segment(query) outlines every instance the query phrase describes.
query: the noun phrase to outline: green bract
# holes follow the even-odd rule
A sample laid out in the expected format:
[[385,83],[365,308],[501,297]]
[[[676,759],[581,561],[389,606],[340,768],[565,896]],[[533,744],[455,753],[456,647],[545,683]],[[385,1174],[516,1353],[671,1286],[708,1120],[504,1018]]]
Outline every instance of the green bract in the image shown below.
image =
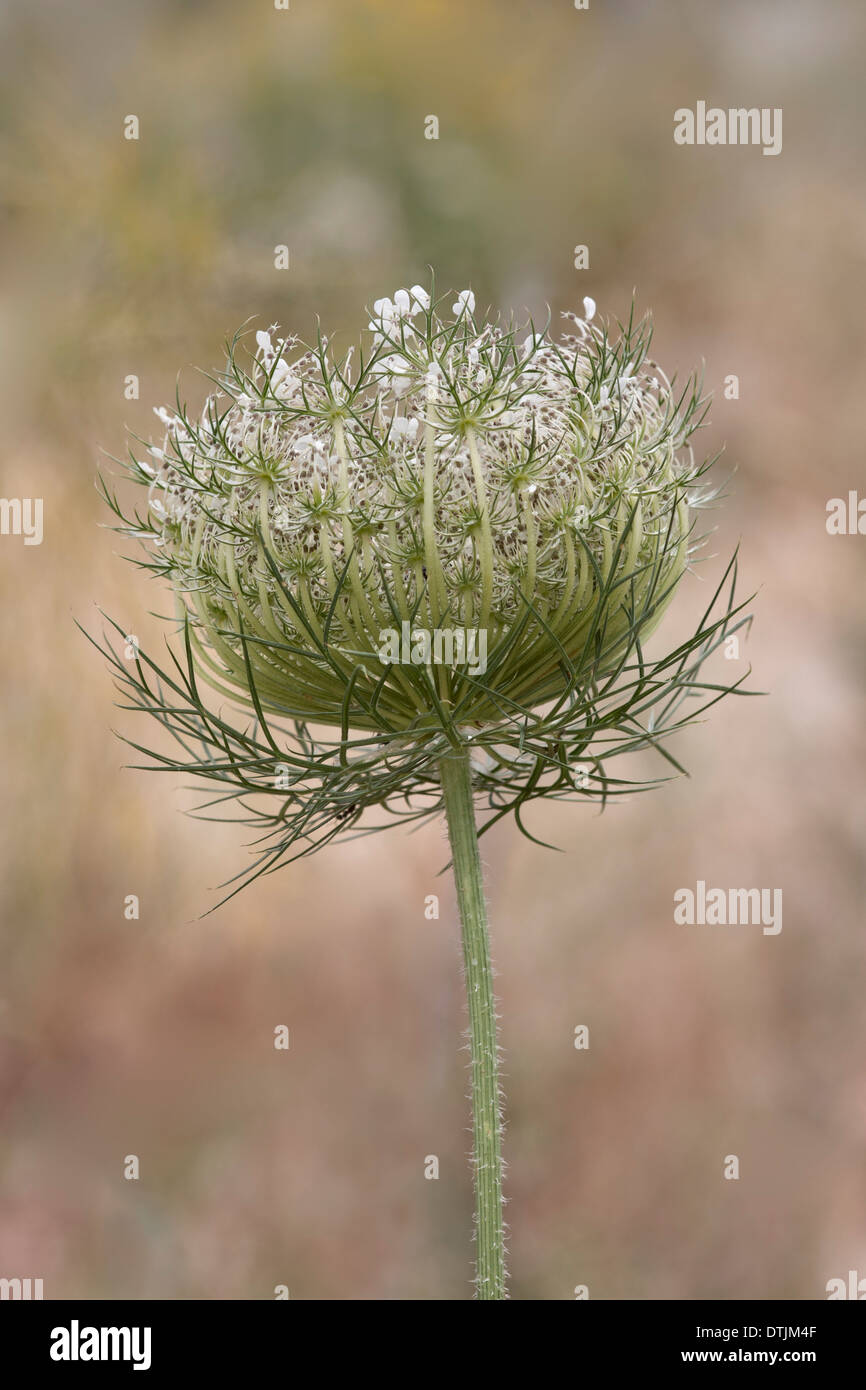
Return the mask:
[[[129,520],[106,490],[124,530],[147,543],[147,567],[171,581],[185,637],[185,656],[167,673],[143,656],[134,667],[114,654],[115,666],[136,707],[149,710],[183,743],[184,756],[158,760],[223,783],[269,837],[252,873],[277,866],[295,845],[302,854],[342,830],[372,804],[413,819],[441,809],[440,758],[452,749],[472,748],[474,791],[487,798],[493,820],[539,795],[605,798],[632,785],[610,776],[606,765],[618,753],[654,744],[695,715],[680,709],[684,697],[725,691],[698,681],[701,662],[733,629],[733,561],[715,597],[731,582],[720,613],[712,605],[693,637],[664,659],[649,664],[642,649],[689,565],[694,543],[690,510],[706,499],[689,440],[706,412],[694,379],[677,391],[649,356],[649,323],[620,325],[616,336],[594,323],[595,305],[584,300],[585,316],[567,315],[566,335],[475,318],[473,293],[462,291],[448,313],[417,286],[375,304],[366,347],[338,357],[324,337],[309,349],[273,330],[256,334],[256,353],[244,357],[237,336],[200,416],[160,411],[166,438],[128,468],[147,492],[147,506]],[[203,684],[252,712],[248,726],[213,712],[200,695]]]

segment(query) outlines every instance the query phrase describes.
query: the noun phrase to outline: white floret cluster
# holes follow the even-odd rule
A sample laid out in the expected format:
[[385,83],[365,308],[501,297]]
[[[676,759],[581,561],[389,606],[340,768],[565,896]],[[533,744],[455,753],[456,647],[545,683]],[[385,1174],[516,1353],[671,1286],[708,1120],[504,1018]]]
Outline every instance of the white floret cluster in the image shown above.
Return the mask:
[[149,487],[148,539],[187,607],[227,656],[233,631],[295,636],[310,624],[338,648],[375,651],[380,629],[400,617],[485,627],[494,646],[530,610],[570,655],[584,639],[599,599],[610,605],[614,625],[650,591],[671,589],[688,562],[688,497],[700,474],[688,445],[700,403],[695,392],[677,397],[660,368],[648,359],[645,324],[610,335],[588,297],[580,314],[567,314],[564,334],[476,317],[475,295],[467,289],[437,305],[423,287],[415,285],[374,302],[365,346],[338,356],[326,338],[309,348],[273,328],[255,333],[256,350],[244,366],[237,345],[200,416],[157,410],[166,434],[138,466]]

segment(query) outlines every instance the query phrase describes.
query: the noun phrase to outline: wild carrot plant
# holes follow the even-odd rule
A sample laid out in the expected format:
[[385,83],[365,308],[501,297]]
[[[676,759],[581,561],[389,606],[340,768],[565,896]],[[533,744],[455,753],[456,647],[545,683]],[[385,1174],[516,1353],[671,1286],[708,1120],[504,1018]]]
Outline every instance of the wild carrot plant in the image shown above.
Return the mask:
[[598,804],[658,784],[619,775],[621,754],[653,748],[674,770],[682,770],[668,740],[737,687],[702,675],[706,659],[749,620],[735,598],[736,558],[731,560],[692,634],[658,657],[644,649],[701,546],[695,519],[711,494],[691,441],[708,408],[694,377],[678,388],[649,357],[649,321],[602,326],[589,299],[559,337],[545,327],[477,317],[471,290],[438,302],[416,285],[375,303],[364,346],[339,354],[324,336],[308,347],[274,329],[257,332],[252,353],[237,334],[201,412],[157,410],[165,432],[158,444],[132,450],[125,471],[146,498],[130,515],[104,480],[102,490],[122,532],[144,543],[142,563],[174,592],[169,658],[162,666],[142,651],[129,663],[111,641],[105,646],[127,706],[150,714],[174,739],[177,752],[147,750],[148,766],[193,773],[214,787],[198,814],[240,820],[254,828],[252,862],[226,886],[228,894],[339,837],[445,815],[461,921],[471,1056],[478,1298],[506,1298],[501,1105],[496,1010],[478,838],[509,814],[528,838],[526,811],[540,797]]

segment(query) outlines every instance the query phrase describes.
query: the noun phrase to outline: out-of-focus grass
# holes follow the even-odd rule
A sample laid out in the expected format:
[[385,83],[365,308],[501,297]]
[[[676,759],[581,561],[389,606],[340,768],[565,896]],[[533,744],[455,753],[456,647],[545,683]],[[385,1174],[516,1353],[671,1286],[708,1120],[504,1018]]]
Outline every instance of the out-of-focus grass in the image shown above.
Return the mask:
[[[506,1048],[514,1296],[558,1299],[587,1282],[593,1297],[820,1297],[827,1279],[865,1261],[863,1024],[857,983],[863,969],[863,561],[858,539],[826,537],[824,502],[858,484],[864,332],[856,288],[863,274],[861,6],[614,4],[579,14],[565,5],[297,1],[286,15],[262,5],[54,2],[5,7],[2,24],[0,373],[5,429],[2,494],[45,498],[45,544],[1,538],[3,683],[0,1275],[44,1277],[47,1296],[269,1297],[278,1282],[302,1298],[461,1298],[469,1295],[471,1206],[456,929],[437,831],[364,840],[294,867],[200,923],[207,892],[244,854],[239,835],[182,818],[189,797],[164,779],[126,772],[108,726],[136,729],[112,710],[107,674],[72,626],[99,602],[145,640],[161,640],[162,595],[116,556],[91,484],[99,446],[121,451],[124,427],[150,432],[150,404],[172,399],[179,365],[217,366],[220,340],[251,315],[308,333],[363,325],[363,303],[435,270],[444,288],[472,283],[481,301],[554,314],[592,292],[603,311],[654,306],[659,359],[688,370],[703,354],[710,388],[737,372],[740,400],[717,399],[705,446],[737,466],[717,550],[742,537],[745,585],[762,590],[749,655],[773,699],[721,708],[683,751],[696,776],[597,820],[577,810],[539,810],[536,828],[567,851],[547,855],[502,826],[486,846]],[[784,153],[773,160],[752,149],[677,149],[672,110],[698,100],[784,107]],[[695,881],[784,887],[786,925],[776,939],[749,929],[674,928],[672,892]],[[443,892],[441,919],[424,920],[424,895]],[[741,1181],[722,1181],[725,1154],[740,1155]],[[574,1025],[591,1026],[590,1052],[573,1051]],[[573,270],[574,244],[590,244],[591,270]],[[291,1027],[291,1052],[273,1052],[273,1028]],[[141,1182],[122,1181],[127,1153],[141,1158]],[[290,271],[273,270],[275,244],[291,247]],[[142,121],[138,143],[121,139],[127,113]],[[205,385],[187,370],[181,389],[198,401]],[[127,893],[141,897],[140,921],[122,916]],[[424,140],[425,115],[439,115],[441,140]],[[440,1181],[423,1180],[428,1153],[440,1156]],[[140,376],[140,401],[123,399],[127,374]]]

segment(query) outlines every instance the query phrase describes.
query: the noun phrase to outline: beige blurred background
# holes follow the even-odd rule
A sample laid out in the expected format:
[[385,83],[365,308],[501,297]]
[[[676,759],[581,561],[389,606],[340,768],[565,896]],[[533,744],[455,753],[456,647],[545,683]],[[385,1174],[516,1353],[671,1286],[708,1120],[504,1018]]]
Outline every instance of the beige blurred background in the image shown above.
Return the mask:
[[[458,935],[437,827],[337,846],[256,886],[204,921],[217,882],[244,863],[243,831],[190,820],[182,780],[129,771],[112,726],[136,738],[151,732],[114,708],[109,674],[72,622],[99,631],[98,603],[147,643],[164,603],[153,583],[119,558],[92,483],[100,451],[123,452],[126,428],[149,433],[152,404],[171,403],[179,368],[186,400],[198,404],[225,337],[250,316],[300,332],[364,327],[363,304],[436,271],[441,287],[473,285],[480,303],[557,314],[591,293],[604,313],[653,308],[658,359],[684,372],[703,359],[716,398],[705,451],[725,445],[730,487],[709,559],[654,645],[683,632],[739,539],[744,590],[759,590],[756,622],[739,664],[771,698],[725,703],[678,748],[694,775],[598,817],[580,807],[535,807],[528,827],[565,851],[550,854],[501,825],[485,844],[506,1061],[512,1296],[568,1300],[579,1283],[596,1299],[823,1298],[827,1279],[866,1269],[866,1029],[864,1025],[864,538],[826,535],[825,503],[864,484],[864,12],[859,0],[668,3],[487,0],[295,0],[281,13],[267,0],[7,1],[0,7],[2,495],[44,498],[44,544],[2,536],[2,942],[0,946],[0,1277],[43,1277],[46,1298],[268,1299],[281,1283],[298,1299],[464,1299],[472,1296],[471,1187]],[[674,146],[673,111],[697,102],[784,108],[784,152]],[[784,888],[784,928],[674,926],[673,891],[706,883]],[[424,896],[442,892],[441,919],[425,920]],[[291,1051],[273,1050],[277,1024],[291,1027]],[[290,246],[290,270],[273,269],[275,244]],[[126,115],[140,117],[140,141],[122,139]],[[140,920],[124,920],[125,895],[140,896]],[[123,1180],[127,1154],[140,1157],[140,1181]],[[740,1157],[740,1181],[723,1180],[727,1154]],[[590,269],[573,269],[577,243],[589,244]],[[589,1052],[572,1047],[579,1023],[590,1026]],[[740,376],[740,400],[721,394],[729,372]],[[124,399],[126,375],[139,376],[141,400]],[[440,140],[423,138],[428,114],[440,118]],[[423,1178],[429,1154],[440,1158],[439,1181]]]

